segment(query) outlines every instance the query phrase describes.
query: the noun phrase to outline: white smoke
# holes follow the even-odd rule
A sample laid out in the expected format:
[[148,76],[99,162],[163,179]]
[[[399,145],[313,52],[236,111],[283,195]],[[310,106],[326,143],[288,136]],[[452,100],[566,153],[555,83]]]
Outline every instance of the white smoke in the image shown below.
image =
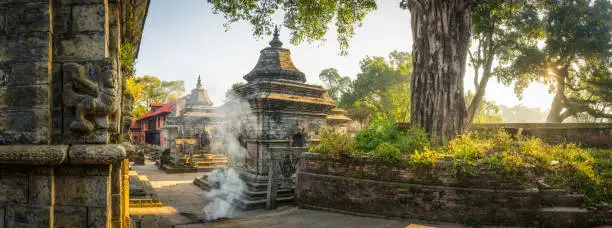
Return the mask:
[[242,190],[246,189],[246,185],[240,178],[238,174],[234,169],[229,168],[227,169],[219,169],[212,172],[207,179],[209,184],[213,184],[215,186],[206,193],[206,197],[212,200],[204,207],[205,220],[210,221],[222,218],[228,218],[233,217],[236,207],[237,202],[241,196]]
[[235,98],[217,109],[217,114],[223,117],[223,123],[214,132],[215,136],[222,144],[222,152],[228,157],[230,168],[222,169],[218,169],[209,174],[206,180],[211,188],[205,195],[210,201],[203,209],[206,221],[212,221],[217,219],[234,217],[238,205],[238,201],[247,187],[243,180],[240,178],[237,170],[242,170],[245,168],[248,155],[246,150],[239,140],[240,134],[245,140],[248,133],[254,131],[255,127],[252,123],[255,118],[251,113],[248,103]]

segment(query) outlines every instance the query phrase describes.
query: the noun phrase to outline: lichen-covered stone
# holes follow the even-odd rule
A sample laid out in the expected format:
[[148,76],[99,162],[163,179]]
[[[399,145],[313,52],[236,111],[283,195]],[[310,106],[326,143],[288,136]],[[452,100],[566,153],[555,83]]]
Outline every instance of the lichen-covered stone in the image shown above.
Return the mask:
[[7,164],[15,163],[18,164],[59,164],[65,160],[68,146],[62,145],[12,145],[10,146],[0,146],[0,151],[3,151],[0,154],[0,163]]
[[105,228],[110,221],[110,214],[107,208],[103,207],[89,207],[88,209],[87,222],[87,227],[90,228]]
[[126,153],[124,148],[120,145],[112,144],[108,144],[106,145],[74,145],[70,148],[70,152],[69,157],[71,163],[78,164],[110,164],[114,162],[119,161],[126,157]]
[[0,228],[5,228],[5,208],[4,206],[0,206]]
[[[45,85],[49,83],[49,66],[47,62],[41,61],[35,62],[21,62],[15,63],[10,65],[10,71],[4,72],[5,76],[2,85],[9,86],[39,85]],[[0,73],[0,75],[4,73]]]
[[88,165],[86,166],[85,167],[85,175],[90,176],[109,176],[110,174],[110,165]]
[[75,60],[79,61],[88,60],[98,60],[104,58],[106,55],[105,48],[106,42],[104,33],[97,32],[97,33],[80,34],[76,34],[69,39],[61,39],[57,42],[53,41],[56,48],[54,48],[55,60]]
[[50,217],[51,211],[51,207],[45,206],[38,206],[24,205],[15,204],[6,207],[5,216],[5,223],[7,228],[16,227],[48,227],[51,221]]
[[46,85],[36,85],[32,86],[20,86],[12,87],[12,86],[0,91],[0,107],[9,107],[17,109],[23,109],[28,108],[37,109],[48,108],[50,100],[48,91],[50,86]]
[[10,6],[12,10],[8,10],[6,14],[6,27],[7,33],[12,35],[16,34],[32,32],[46,32],[50,31],[50,27],[49,18],[50,20],[49,11],[50,11],[48,3],[31,3],[29,4],[13,4]]
[[104,207],[108,205],[107,200],[110,196],[109,186],[110,178],[108,177],[88,176],[84,177],[70,176],[55,176],[55,199],[56,205],[68,205],[89,206]]
[[57,206],[57,204],[54,208],[54,223],[53,227],[87,227],[87,216],[88,208],[84,207],[74,206]]
[[27,194],[28,196],[28,180],[27,176],[0,176],[0,204],[5,203],[26,203],[28,199]]
[[29,203],[36,205],[52,205],[52,198],[53,190],[52,186],[53,180],[51,176],[33,176],[35,175],[29,177]]
[[105,8],[104,4],[87,4],[85,5],[76,5],[72,6],[72,32],[105,32]]
[[47,61],[49,58],[49,33],[26,33],[12,36],[0,36],[0,62],[15,60],[22,61]]
[[5,25],[6,19],[5,21],[6,13],[6,7],[0,6],[0,36],[3,35],[5,35]]
[[7,144],[47,144],[49,140],[48,131],[49,133],[48,122],[50,117],[48,111],[44,110],[0,110],[0,144],[6,145]]

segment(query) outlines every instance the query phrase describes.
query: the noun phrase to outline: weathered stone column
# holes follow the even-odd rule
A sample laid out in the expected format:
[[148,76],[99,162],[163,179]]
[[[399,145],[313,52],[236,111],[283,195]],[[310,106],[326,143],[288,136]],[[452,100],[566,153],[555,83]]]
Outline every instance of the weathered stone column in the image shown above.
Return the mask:
[[121,104],[122,86],[120,62],[121,30],[121,15],[125,13],[125,4],[118,0],[0,0],[0,227],[129,227],[128,202],[127,163],[125,147],[121,145]]

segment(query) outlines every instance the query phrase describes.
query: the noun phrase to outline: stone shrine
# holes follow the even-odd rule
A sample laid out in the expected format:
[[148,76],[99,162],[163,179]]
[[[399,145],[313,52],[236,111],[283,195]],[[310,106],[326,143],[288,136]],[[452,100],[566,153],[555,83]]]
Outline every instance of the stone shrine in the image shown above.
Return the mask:
[[[248,83],[234,89],[233,99],[219,108],[220,112],[225,113],[224,128],[232,130],[240,145],[245,152],[246,156],[229,156],[233,167],[240,171],[240,176],[247,184],[248,190],[244,192],[239,206],[248,209],[266,206],[266,190],[268,186],[269,174],[273,174],[279,177],[278,183],[283,183],[282,188],[273,192],[278,195],[277,202],[293,201],[294,196],[290,178],[295,171],[294,165],[298,161],[300,153],[308,150],[309,138],[314,135],[317,130],[325,125],[327,115],[335,106],[334,102],[327,96],[326,89],[320,86],[306,84],[305,74],[298,70],[294,65],[290,56],[290,50],[282,47],[282,43],[279,39],[278,29],[275,29],[274,35],[269,47],[261,50],[259,59],[253,70],[243,77]],[[270,170],[270,162],[271,158],[280,162],[274,173]],[[203,186],[207,185],[205,178],[196,181],[198,185]]]
[[[196,172],[199,170],[208,170],[216,168],[222,168],[227,166],[227,156],[216,154],[219,141],[214,133],[220,122],[220,117],[216,112],[205,88],[203,88],[200,76],[198,76],[197,85],[188,96],[181,98],[176,102],[172,112],[168,116],[166,124],[162,129],[164,137],[165,147],[159,162],[160,168],[168,172]],[[178,105],[184,103],[184,108]]]

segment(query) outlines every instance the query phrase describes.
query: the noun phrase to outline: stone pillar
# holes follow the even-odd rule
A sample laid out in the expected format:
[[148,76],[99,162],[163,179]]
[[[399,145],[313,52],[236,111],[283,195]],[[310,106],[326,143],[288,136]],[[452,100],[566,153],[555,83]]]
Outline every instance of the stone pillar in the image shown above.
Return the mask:
[[128,206],[127,164],[125,147],[121,146],[121,70],[119,66],[121,3],[116,0],[0,0],[0,227],[129,227]]

